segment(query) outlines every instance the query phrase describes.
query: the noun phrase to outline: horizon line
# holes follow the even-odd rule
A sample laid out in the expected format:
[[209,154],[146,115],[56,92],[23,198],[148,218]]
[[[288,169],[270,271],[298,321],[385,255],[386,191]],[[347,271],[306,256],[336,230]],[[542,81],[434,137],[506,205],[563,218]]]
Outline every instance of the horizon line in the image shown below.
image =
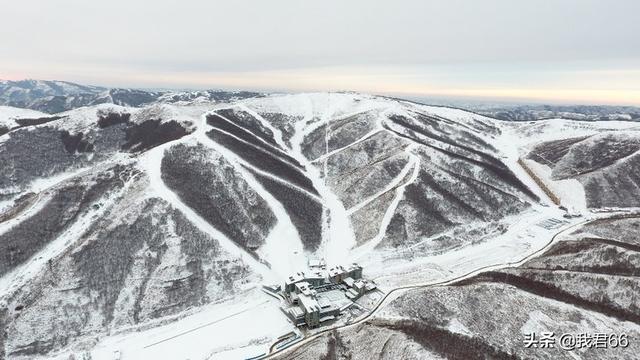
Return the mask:
[[[489,104],[493,103],[505,105],[534,105],[575,106],[603,106],[640,108],[640,103],[626,102],[605,102],[577,100],[559,97],[553,99],[526,95],[527,90],[519,89],[512,90],[488,89],[444,89],[440,92],[436,89],[424,92],[412,91],[372,91],[352,89],[297,89],[277,87],[252,86],[206,85],[159,86],[143,85],[103,85],[93,81],[64,80],[57,78],[33,78],[29,77],[15,78],[0,78],[1,82],[40,81],[63,82],[78,85],[108,89],[128,89],[146,91],[216,91],[239,92],[243,91],[267,94],[335,93],[356,93],[376,96],[389,97],[404,100],[415,101],[419,100],[424,101],[433,100],[443,102],[472,102]],[[544,90],[530,91],[530,94],[545,92],[551,92],[555,90]],[[612,93],[612,91],[595,90],[591,93]],[[510,90],[515,94],[509,95]]]

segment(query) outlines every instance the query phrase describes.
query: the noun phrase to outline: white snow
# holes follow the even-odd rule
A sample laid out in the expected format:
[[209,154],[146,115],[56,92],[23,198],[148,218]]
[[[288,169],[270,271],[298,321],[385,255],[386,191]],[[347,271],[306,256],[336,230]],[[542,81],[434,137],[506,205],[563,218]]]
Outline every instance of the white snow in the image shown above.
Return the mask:
[[532,160],[524,159],[523,160],[531,170],[535,172],[537,176],[543,180],[545,184],[555,195],[559,197],[561,204],[568,209],[583,212],[587,211],[586,197],[583,185],[577,179],[552,180],[552,170],[549,166],[538,163]]
[[134,359],[239,359],[252,357],[265,353],[277,337],[294,330],[294,326],[290,323],[278,308],[278,301],[256,289],[225,303],[208,305],[197,312],[167,325],[111,336],[104,339],[92,350],[91,355],[94,360],[114,360],[114,354],[119,353],[122,360]]
[[524,184],[545,204],[549,206],[554,206],[553,202],[549,197],[538,185],[518,162],[520,159],[525,157],[525,151],[522,147],[522,138],[516,134],[514,128],[507,126],[502,126],[501,128],[502,134],[495,139],[493,144],[496,149],[500,151],[502,157],[501,161],[513,172],[520,181]]
[[[523,214],[506,219],[509,225],[507,232],[478,243],[474,243],[444,252],[422,257],[402,256],[402,250],[397,254],[386,254],[382,252],[373,253],[359,262],[367,271],[367,275],[372,277],[383,286],[398,286],[446,279],[455,277],[477,269],[499,267],[503,264],[511,264],[515,266],[525,258],[547,247],[553,235],[559,232],[563,232],[585,221],[585,218],[564,219],[562,210],[552,207],[535,206]],[[559,229],[546,229],[535,224],[550,218],[566,221],[565,225]],[[406,252],[414,252],[411,248]]]
[[466,327],[456,318],[454,318],[449,321],[447,328],[450,332],[455,333],[456,333],[468,336],[473,336],[473,333]]
[[638,122],[624,121],[584,121],[561,119],[549,119],[525,123],[501,122],[503,127],[512,128],[513,140],[517,142],[518,146],[524,149],[529,149],[534,145],[543,142],[561,139],[589,136],[602,132],[610,131],[633,130],[640,130],[640,125]]
[[[239,164],[273,180],[283,183],[292,188],[304,193],[309,196],[319,201],[323,201],[318,196],[295,184],[293,184],[282,179],[270,172],[258,168],[241,158],[240,156],[218,144],[203,133],[197,138],[201,143],[205,144],[209,147],[213,148],[224,155],[224,157],[236,164]],[[240,142],[241,142],[250,147],[254,147],[256,146],[226,131],[219,129],[217,131],[235,139]],[[242,167],[236,166],[236,170],[242,171]],[[253,177],[251,175],[247,175]]]
[[50,116],[49,114],[34,110],[22,108],[18,108],[9,106],[0,106],[0,119],[11,118],[22,118],[29,117],[27,118],[40,117],[45,117]]
[[26,118],[39,118],[51,116],[48,114],[37,111],[28,109],[18,108],[7,106],[0,106],[0,127],[5,127],[10,129],[19,125],[15,121],[15,119]]
[[[323,235],[323,241],[318,251],[325,260],[329,266],[343,264],[348,258],[349,251],[355,244],[355,236],[345,208],[337,196],[325,183],[318,168],[312,165],[310,161],[303,155],[301,147],[305,135],[309,133],[308,125],[314,118],[314,111],[312,98],[308,98],[303,108],[306,109],[303,119],[295,124],[295,133],[291,140],[293,157],[301,163],[306,168],[307,176],[312,182],[315,188],[324,200],[324,204],[326,207],[324,214]],[[327,122],[333,114],[328,108],[323,115],[322,122]]]
[[268,176],[270,176],[278,181],[282,181],[271,174],[265,173],[251,166],[237,156],[237,155],[216,143],[207,136],[204,129],[205,125],[202,123],[202,129],[196,132],[196,137],[199,142],[214,149],[219,153],[234,166],[235,170],[239,172],[252,189],[258,193],[267,203],[277,219],[277,223],[268,236],[265,244],[258,249],[258,253],[270,264],[271,268],[278,278],[282,279],[294,272],[299,270],[306,262],[303,246],[298,233],[290,218],[281,203],[274,198],[255,178],[255,177],[238,164],[242,164]]
[[294,134],[291,140],[291,150],[289,154],[301,164],[306,170],[305,174],[311,181],[326,208],[323,217],[323,241],[316,255],[325,259],[328,265],[343,264],[348,261],[350,251],[355,244],[355,238],[348,214],[342,203],[337,196],[325,183],[322,175],[323,171],[307,159],[302,153],[301,146],[305,137],[320,126],[334,120],[342,119],[359,113],[380,107],[383,102],[379,101],[370,101],[368,97],[345,94],[323,93],[313,93],[309,94],[281,95],[243,101],[240,107],[254,116],[274,132],[276,140],[281,147],[287,148],[280,133],[256,112],[280,112],[303,119],[294,124]]
[[126,107],[108,103],[93,106],[81,107],[57,114],[56,115],[64,118],[51,123],[48,123],[47,126],[56,126],[60,129],[66,130],[72,133],[79,132],[91,127],[97,126],[98,114],[102,112],[129,113],[134,115],[142,109]]

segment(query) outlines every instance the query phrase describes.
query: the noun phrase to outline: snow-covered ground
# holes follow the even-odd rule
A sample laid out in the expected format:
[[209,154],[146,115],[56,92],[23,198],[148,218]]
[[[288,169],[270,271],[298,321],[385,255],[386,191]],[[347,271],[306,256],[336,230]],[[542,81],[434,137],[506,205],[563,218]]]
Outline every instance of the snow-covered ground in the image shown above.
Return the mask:
[[[435,282],[455,278],[478,269],[504,264],[515,263],[547,247],[553,236],[561,230],[585,221],[585,218],[575,218],[568,220],[563,218],[564,211],[551,207],[537,206],[528,212],[510,219],[508,230],[503,234],[486,239],[481,242],[430,256],[416,257],[411,256],[413,250],[408,248],[404,258],[395,253],[387,254],[381,251],[361,260],[362,266],[366,269],[367,276],[371,277],[384,289],[429,282]],[[539,225],[548,218],[566,222],[561,228],[548,229]]]
[[232,301],[209,305],[192,314],[167,325],[123,333],[106,338],[95,346],[91,354],[93,360],[134,359],[238,359],[248,358],[268,352],[270,346],[278,337],[295,330],[294,326],[289,322],[278,307],[279,303],[276,299],[266,295],[259,288],[242,294]]
[[584,213],[588,211],[585,192],[583,186],[578,180],[574,179],[554,180],[552,177],[552,169],[548,166],[531,160],[523,159],[526,164],[545,184],[560,200],[561,204],[573,213],[577,212]]
[[34,110],[18,108],[6,106],[0,106],[0,127],[12,128],[18,125],[15,121],[15,119],[26,118],[40,118],[50,116],[50,115]]
[[503,125],[512,129],[512,134],[515,136],[518,146],[528,150],[533,146],[542,142],[586,136],[594,135],[600,132],[630,130],[640,130],[640,123],[631,121],[582,121],[562,119],[548,119],[523,124],[517,123],[504,122]]

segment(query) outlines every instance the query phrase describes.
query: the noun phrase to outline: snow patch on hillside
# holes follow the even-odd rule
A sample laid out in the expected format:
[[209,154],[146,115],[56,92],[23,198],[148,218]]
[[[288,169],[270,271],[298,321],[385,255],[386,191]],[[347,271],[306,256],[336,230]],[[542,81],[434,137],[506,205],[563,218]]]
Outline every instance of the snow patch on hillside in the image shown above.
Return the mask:
[[561,204],[574,213],[575,211],[582,212],[587,211],[586,195],[582,184],[576,179],[553,180],[552,174],[552,170],[549,166],[532,161],[534,160],[523,159],[527,166],[533,170],[539,178],[540,177],[553,193],[560,198]]
[[18,108],[7,106],[0,106],[0,127],[12,128],[19,125],[15,121],[15,119],[26,118],[39,118],[51,116],[49,115],[38,111],[27,109]]

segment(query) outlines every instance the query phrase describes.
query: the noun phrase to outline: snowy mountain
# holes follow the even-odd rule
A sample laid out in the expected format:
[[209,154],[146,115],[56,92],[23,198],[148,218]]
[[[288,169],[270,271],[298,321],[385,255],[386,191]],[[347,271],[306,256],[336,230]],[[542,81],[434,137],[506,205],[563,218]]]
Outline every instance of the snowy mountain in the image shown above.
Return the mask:
[[[610,227],[636,228],[632,216],[639,206],[639,123],[621,121],[591,122],[552,120],[529,123],[506,122],[461,110],[353,93],[276,95],[212,92],[142,92],[73,86],[58,82],[3,82],[3,103],[39,109],[42,99],[63,96],[63,111],[48,114],[0,106],[0,207],[0,360],[76,355],[88,358],[245,358],[272,351],[272,356],[310,358],[330,356],[413,358],[458,356],[442,344],[453,341],[464,345],[462,354],[528,358],[516,336],[511,343],[493,331],[499,323],[510,334],[543,322],[557,331],[592,330],[602,324],[612,331],[640,336],[638,298],[632,292],[638,267],[635,239],[616,239]],[[278,283],[316,257],[333,264],[359,262],[385,295],[370,313],[330,332],[306,332],[304,340],[288,349],[269,350],[278,337],[294,329],[278,309],[279,302],[260,291],[263,284]],[[469,305],[486,310],[486,319],[472,327]],[[372,337],[392,346],[369,347]],[[94,96],[81,106],[74,100]],[[446,342],[429,341],[435,333]],[[627,220],[609,218],[623,214]]]
[[529,121],[560,118],[565,119],[589,121],[627,120],[640,121],[640,108],[631,106],[625,106],[563,105],[516,105],[488,106],[490,107],[470,105],[468,108],[476,111],[481,114],[503,120],[516,121]]
[[30,80],[14,81],[0,80],[0,105],[30,109],[52,114],[61,112],[81,107],[107,103],[116,105],[137,107],[157,102],[168,103],[183,103],[229,101],[250,97],[259,96],[258,93],[243,91],[233,92],[209,90],[205,91],[189,91],[185,92],[173,91],[156,91],[120,88],[108,88],[82,85],[61,81]]

